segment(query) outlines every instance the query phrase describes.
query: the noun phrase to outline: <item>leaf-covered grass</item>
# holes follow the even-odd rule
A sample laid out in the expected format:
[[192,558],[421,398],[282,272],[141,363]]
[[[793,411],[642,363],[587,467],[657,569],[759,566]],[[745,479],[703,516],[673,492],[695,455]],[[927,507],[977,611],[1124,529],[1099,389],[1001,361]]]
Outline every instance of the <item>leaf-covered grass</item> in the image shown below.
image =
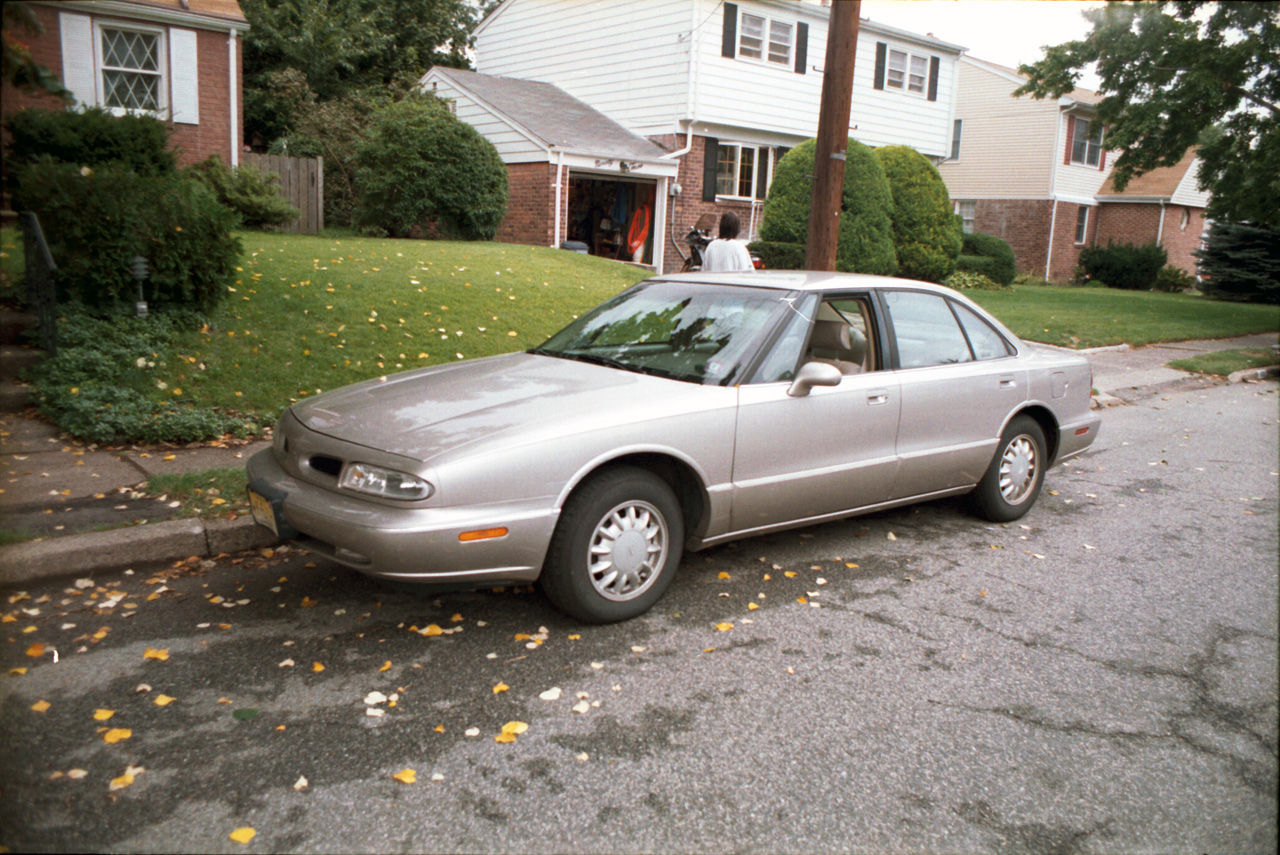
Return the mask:
[[1168,363],[1171,367],[1181,370],[1218,376],[1227,376],[1237,371],[1253,368],[1267,367],[1280,364],[1280,353],[1268,348],[1246,348],[1220,351],[1178,360]]
[[21,288],[24,265],[24,251],[21,230],[15,226],[0,228],[0,304],[17,305],[24,299]]
[[175,510],[178,517],[211,516],[224,516],[229,513],[248,514],[250,510],[246,492],[247,478],[244,468],[215,468],[207,470],[178,474],[163,474],[154,476],[147,481],[144,491],[147,495],[180,502],[180,507]]
[[246,253],[237,282],[206,328],[176,345],[177,358],[169,360],[163,380],[196,404],[229,408],[270,421],[292,401],[362,380],[398,371],[505,353],[535,346],[583,312],[646,276],[641,269],[559,250],[501,243],[425,241],[242,233]]
[[1280,307],[1219,301],[1202,296],[1145,291],[1129,291],[1103,288],[1038,287],[1031,286],[1001,291],[965,291],[1022,339],[1068,347],[1083,348],[1124,343],[1139,346],[1157,342],[1224,338],[1280,330]]

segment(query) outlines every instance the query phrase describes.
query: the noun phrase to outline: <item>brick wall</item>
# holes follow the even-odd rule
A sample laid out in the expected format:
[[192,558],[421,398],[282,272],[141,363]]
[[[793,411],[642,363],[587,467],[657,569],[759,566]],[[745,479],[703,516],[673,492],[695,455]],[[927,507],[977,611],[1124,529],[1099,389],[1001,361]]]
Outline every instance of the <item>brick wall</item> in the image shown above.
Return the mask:
[[1053,203],[1048,200],[1007,200],[977,200],[975,204],[975,231],[996,236],[1008,242],[1014,251],[1018,272],[1043,276],[1044,272]]
[[[713,213],[717,219],[723,212],[732,211],[738,215],[742,228],[741,239],[745,239],[751,220],[751,203],[746,201],[738,202],[707,202],[702,200],[703,184],[703,173],[706,145],[705,138],[695,135],[692,148],[679,159],[679,171],[675,180],[682,188],[681,196],[669,199],[668,205],[667,244],[664,259],[664,269],[669,272],[679,272],[689,250],[684,238],[704,213]],[[685,147],[685,136],[666,135],[649,138],[670,152]],[[712,238],[718,233],[713,228]]]
[[[547,162],[508,164],[509,196],[507,211],[496,235],[498,241],[550,247],[554,239],[555,199],[555,166]],[[562,190],[562,218],[567,216],[565,202],[568,197],[568,170],[564,170]]]
[[1159,234],[1161,210],[1159,204],[1107,202],[1099,206],[1099,226],[1096,239],[1098,245],[1105,246],[1109,243],[1141,245],[1155,243]]
[[1191,253],[1200,248],[1202,235],[1205,230],[1204,208],[1175,205],[1166,206],[1162,242],[1168,254],[1168,263],[1181,269],[1194,276],[1199,262]]
[[[1048,279],[1055,281],[1065,281],[1072,278],[1078,264],[1080,252],[1087,247],[1095,244],[1100,223],[1099,206],[1089,206],[1088,220],[1083,243],[1076,243],[1077,221],[1080,206],[1074,203],[1058,201],[1057,214]],[[1042,270],[1036,275],[1044,275]]]
[[[227,163],[231,163],[232,149],[229,110],[228,33],[190,28],[197,32],[197,54],[199,70],[199,125],[165,123],[171,132],[171,144],[180,148],[180,162],[186,165],[217,154]],[[10,31],[20,41],[27,44],[35,61],[61,76],[62,58],[58,9],[32,5],[28,7],[44,26],[44,33],[36,36],[16,26]],[[4,113],[28,107],[46,109],[64,109],[63,101],[43,93],[24,93],[6,84],[0,92]],[[243,96],[237,98],[237,142],[243,139]],[[242,40],[237,37],[238,78],[242,78]],[[109,17],[114,21],[135,21],[151,26],[155,24],[114,14]]]

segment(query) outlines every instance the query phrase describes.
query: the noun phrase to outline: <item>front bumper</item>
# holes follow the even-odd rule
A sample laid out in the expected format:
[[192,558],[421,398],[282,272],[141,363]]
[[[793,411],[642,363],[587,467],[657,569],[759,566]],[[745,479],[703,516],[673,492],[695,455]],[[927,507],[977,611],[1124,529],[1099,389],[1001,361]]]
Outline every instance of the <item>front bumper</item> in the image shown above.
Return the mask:
[[[326,489],[294,478],[280,466],[272,449],[264,449],[251,457],[247,465],[248,478],[277,498],[276,518],[284,523],[280,534],[304,548],[372,577],[423,583],[512,583],[536,581],[560,513],[551,500],[507,501],[453,508],[392,508]],[[506,527],[508,533],[502,537],[465,541],[458,539],[465,532]]]

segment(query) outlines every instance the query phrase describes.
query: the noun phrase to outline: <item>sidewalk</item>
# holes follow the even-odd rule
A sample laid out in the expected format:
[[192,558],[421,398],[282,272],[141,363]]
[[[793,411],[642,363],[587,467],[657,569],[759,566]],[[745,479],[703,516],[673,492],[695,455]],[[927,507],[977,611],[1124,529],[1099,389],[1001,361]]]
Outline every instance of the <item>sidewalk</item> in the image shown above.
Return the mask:
[[[268,441],[241,442],[229,441],[180,447],[127,447],[104,449],[75,442],[30,410],[0,413],[0,530],[36,532],[45,539],[0,546],[0,587],[18,586],[60,576],[83,576],[139,565],[226,554],[274,545],[273,535],[246,516],[229,519],[175,519],[167,503],[141,496],[137,491],[152,475],[242,466],[254,452],[269,445]],[[1221,340],[1184,342],[1136,348],[1124,346],[1086,351],[1094,366],[1095,406],[1115,406],[1155,394],[1159,389],[1196,376],[1164,366],[1169,361],[1216,350],[1276,346],[1276,333]],[[0,374],[0,398],[9,410],[21,408],[23,388],[12,379],[13,367],[25,356],[6,346],[0,356],[6,367]]]

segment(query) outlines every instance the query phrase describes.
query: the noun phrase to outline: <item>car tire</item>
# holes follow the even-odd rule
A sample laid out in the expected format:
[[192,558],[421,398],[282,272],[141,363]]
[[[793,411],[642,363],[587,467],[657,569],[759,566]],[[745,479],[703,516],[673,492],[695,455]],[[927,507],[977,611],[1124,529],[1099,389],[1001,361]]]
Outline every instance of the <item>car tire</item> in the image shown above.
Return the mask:
[[584,482],[563,506],[539,581],[542,591],[557,609],[585,623],[612,623],[643,614],[661,597],[671,582],[682,555],[684,531],[680,505],[668,483],[647,470],[629,466],[607,469]]
[[972,494],[973,507],[979,515],[994,522],[1009,522],[1021,518],[1034,504],[1042,485],[1048,463],[1044,433],[1039,424],[1031,417],[1023,415],[1013,418],[1002,435],[996,453],[983,477]]

